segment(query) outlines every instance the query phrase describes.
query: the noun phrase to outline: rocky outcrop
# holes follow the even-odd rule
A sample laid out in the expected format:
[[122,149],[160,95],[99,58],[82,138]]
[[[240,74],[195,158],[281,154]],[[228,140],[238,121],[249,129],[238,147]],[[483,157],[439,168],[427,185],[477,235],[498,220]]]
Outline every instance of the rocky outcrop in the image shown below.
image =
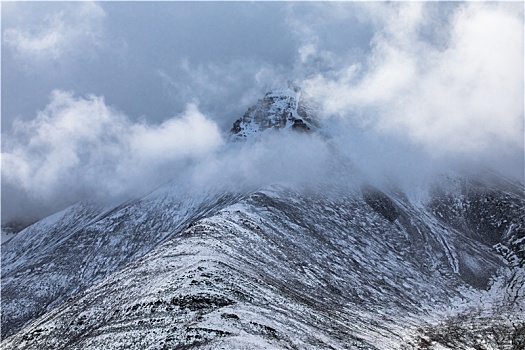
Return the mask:
[[304,96],[298,87],[294,86],[269,92],[252,107],[240,118],[235,121],[230,131],[232,140],[241,140],[249,138],[256,138],[260,134],[270,130],[281,130],[285,129],[303,132],[317,129],[319,125],[317,121],[315,104],[309,98]]

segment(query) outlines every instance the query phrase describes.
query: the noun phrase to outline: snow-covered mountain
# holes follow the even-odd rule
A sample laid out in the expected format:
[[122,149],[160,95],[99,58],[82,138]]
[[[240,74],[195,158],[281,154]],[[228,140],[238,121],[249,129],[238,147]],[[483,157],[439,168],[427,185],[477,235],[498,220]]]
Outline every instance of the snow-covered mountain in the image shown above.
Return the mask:
[[[524,300],[525,296],[525,198],[523,185],[487,172],[470,177],[451,172],[429,183],[414,196],[394,186],[379,187],[363,179],[344,181],[325,179],[316,183],[277,183],[255,188],[234,184],[196,188],[170,183],[142,198],[110,207],[81,202],[30,226],[2,246],[2,349],[401,349],[523,349],[525,342]],[[257,139],[271,132],[299,132],[307,142],[309,133],[322,132],[324,127],[316,120],[315,104],[296,87],[270,92],[233,125],[231,140]],[[346,160],[339,158],[333,172],[333,179],[349,177]]]
[[113,207],[105,208],[92,203],[79,203],[40,221],[20,232],[10,241],[2,246],[2,335],[8,335],[30,320],[57,306],[73,295],[142,256],[197,219],[210,215],[219,209],[235,201],[235,195],[232,191],[222,192],[207,190],[194,191],[181,188],[174,184],[170,184],[142,198]]
[[231,130],[231,139],[234,140],[254,139],[261,133],[283,129],[306,132],[318,129],[318,123],[316,117],[316,106],[313,100],[304,95],[300,88],[290,83],[288,88],[279,89],[269,92],[253,106],[240,118],[235,121]]

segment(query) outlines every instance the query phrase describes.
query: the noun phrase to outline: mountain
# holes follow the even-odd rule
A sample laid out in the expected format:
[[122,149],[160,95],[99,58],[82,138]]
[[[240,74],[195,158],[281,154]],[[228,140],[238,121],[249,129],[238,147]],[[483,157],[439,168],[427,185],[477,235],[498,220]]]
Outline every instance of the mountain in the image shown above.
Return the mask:
[[228,204],[236,200],[233,192],[220,193],[216,191],[193,191],[170,184],[138,200],[131,201],[114,207],[105,208],[93,203],[79,203],[34,224],[19,233],[2,247],[2,336],[9,335],[16,331],[28,321],[52,309],[80,291],[142,256],[197,219],[208,215]]
[[[420,349],[523,349],[525,345],[525,323],[523,316],[525,293],[525,198],[523,185],[486,171],[471,176],[450,171],[411,192],[390,184],[376,185],[360,174],[348,159],[334,151],[330,176],[315,182],[280,182],[255,188],[232,181],[200,189],[172,182],[139,199],[115,205],[80,203],[33,224],[2,245],[2,349]],[[303,141],[308,143],[312,134],[325,132],[317,117],[315,103],[294,86],[269,93],[232,125],[231,140],[255,142],[275,132],[296,134]]]
[[284,89],[280,89],[269,92],[253,106],[240,118],[235,121],[231,130],[231,140],[243,140],[248,139],[252,140],[256,139],[257,133],[265,132],[282,129],[306,132],[313,130],[318,130],[318,124],[316,116],[316,106],[314,101],[303,93],[300,88],[289,82],[289,87]]

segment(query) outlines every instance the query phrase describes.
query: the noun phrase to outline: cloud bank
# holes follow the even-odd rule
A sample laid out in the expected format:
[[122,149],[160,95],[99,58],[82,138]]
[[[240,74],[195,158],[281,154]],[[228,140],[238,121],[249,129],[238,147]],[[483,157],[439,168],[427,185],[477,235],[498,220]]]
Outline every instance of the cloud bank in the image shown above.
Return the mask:
[[432,155],[496,158],[502,155],[522,155],[524,143],[523,38],[523,6],[515,4],[483,3],[462,3],[447,20],[444,32],[425,33],[435,14],[433,6],[422,3],[399,3],[387,5],[373,3],[374,19],[379,21],[380,28],[372,40],[372,51],[365,62],[351,62],[325,74],[318,74],[305,81],[306,88],[323,103],[325,115],[337,115],[351,121],[354,125],[393,135],[413,142],[416,146],[425,148]]
[[183,114],[154,125],[143,122],[133,122],[125,115],[106,105],[104,99],[96,96],[76,97],[70,92],[54,91],[46,108],[38,113],[34,120],[15,122],[12,134],[4,136],[2,140],[2,185],[20,189],[36,202],[61,205],[87,198],[94,199],[136,195],[173,178],[186,167],[188,163],[206,155],[219,147],[223,142],[220,130],[215,123],[202,114],[194,104],[189,104]]

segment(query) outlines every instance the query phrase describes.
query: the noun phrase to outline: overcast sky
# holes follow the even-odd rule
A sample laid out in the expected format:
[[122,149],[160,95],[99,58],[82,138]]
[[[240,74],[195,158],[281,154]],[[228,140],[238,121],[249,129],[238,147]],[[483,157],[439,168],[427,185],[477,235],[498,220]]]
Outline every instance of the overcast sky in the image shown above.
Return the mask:
[[75,201],[90,192],[121,193],[146,181],[151,185],[166,180],[164,168],[172,172],[190,160],[205,158],[224,145],[223,132],[269,89],[284,86],[289,79],[299,82],[323,106],[322,118],[343,121],[351,130],[362,129],[365,136],[398,139],[436,159],[475,160],[518,178],[523,177],[523,88],[524,70],[523,3],[318,2],[2,2],[2,108],[2,220],[39,208],[42,213],[53,203],[57,206]]

